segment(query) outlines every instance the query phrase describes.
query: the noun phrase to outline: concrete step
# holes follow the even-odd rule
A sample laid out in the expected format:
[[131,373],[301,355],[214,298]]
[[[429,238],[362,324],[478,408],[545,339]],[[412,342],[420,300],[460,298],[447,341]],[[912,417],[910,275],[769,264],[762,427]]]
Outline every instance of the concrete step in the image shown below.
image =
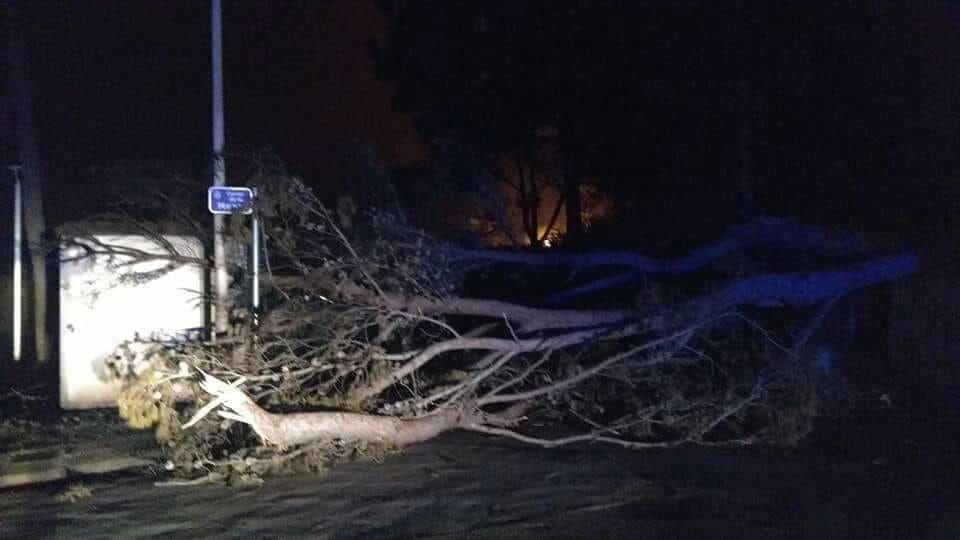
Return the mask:
[[155,464],[160,455],[158,450],[151,452],[139,451],[134,454],[120,450],[108,449],[75,453],[60,452],[53,456],[47,451],[38,453],[31,459],[10,460],[0,465],[0,488],[19,486],[47,482],[62,479],[70,475],[104,474]]
[[86,415],[72,421],[42,424],[33,422],[7,423],[0,424],[0,488],[19,486],[54,481],[74,475],[103,474],[141,467],[156,463],[160,456],[159,449],[150,432],[131,431],[112,417]]

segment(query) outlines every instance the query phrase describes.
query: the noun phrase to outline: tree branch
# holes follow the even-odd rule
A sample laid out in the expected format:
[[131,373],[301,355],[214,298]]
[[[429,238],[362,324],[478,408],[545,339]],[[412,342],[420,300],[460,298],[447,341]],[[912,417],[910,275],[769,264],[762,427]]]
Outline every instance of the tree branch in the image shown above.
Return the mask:
[[807,273],[758,275],[731,282],[715,292],[677,307],[677,312],[701,321],[715,313],[726,311],[737,306],[750,305],[761,307],[802,306],[813,305],[857,289],[893,280],[913,273],[918,267],[917,257],[912,253],[874,259],[840,268]]
[[535,266],[562,266],[576,269],[610,267],[629,268],[636,272],[663,275],[681,275],[690,273],[722,257],[748,247],[762,245],[792,248],[816,248],[828,253],[842,254],[859,253],[865,248],[861,239],[850,235],[834,235],[819,227],[804,225],[791,220],[767,217],[755,220],[747,224],[733,227],[721,239],[693,251],[682,258],[663,260],[624,251],[614,251],[585,253],[525,252],[489,250],[453,250],[452,256],[456,260],[468,260],[525,264]]
[[[562,348],[586,342],[598,338],[604,334],[609,333],[609,329],[594,329],[563,334],[549,338],[516,340],[496,338],[456,338],[433,344],[426,348],[407,362],[394,370],[388,375],[373,381],[367,386],[356,390],[352,397],[362,402],[376,396],[405,377],[410,375],[438,356],[451,351],[484,350],[509,352],[515,354],[550,348]],[[623,328],[617,332],[623,336],[637,333],[638,326]]]
[[359,302],[387,309],[414,314],[437,314],[505,318],[517,324],[516,329],[521,335],[549,329],[568,329],[619,325],[636,318],[637,314],[636,310],[558,310],[528,307],[503,301],[456,297],[436,301],[422,296],[387,293],[375,298],[368,290],[351,283],[341,283],[336,289],[344,300]]

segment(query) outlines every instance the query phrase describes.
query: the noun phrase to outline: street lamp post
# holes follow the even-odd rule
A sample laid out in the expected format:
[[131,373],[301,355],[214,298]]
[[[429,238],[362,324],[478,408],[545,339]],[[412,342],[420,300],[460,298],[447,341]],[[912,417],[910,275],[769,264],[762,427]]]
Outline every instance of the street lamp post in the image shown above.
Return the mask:
[[[212,125],[214,186],[225,186],[224,133],[222,50],[221,11],[221,0],[211,0],[211,56],[212,78],[212,106],[213,120]],[[215,335],[227,332],[229,327],[229,278],[226,265],[226,257],[223,215],[214,214],[214,280],[215,294],[214,321]]]
[[22,200],[21,165],[12,165],[7,168],[13,172],[14,178],[14,224],[13,269],[13,362],[20,362],[22,353],[22,247]]

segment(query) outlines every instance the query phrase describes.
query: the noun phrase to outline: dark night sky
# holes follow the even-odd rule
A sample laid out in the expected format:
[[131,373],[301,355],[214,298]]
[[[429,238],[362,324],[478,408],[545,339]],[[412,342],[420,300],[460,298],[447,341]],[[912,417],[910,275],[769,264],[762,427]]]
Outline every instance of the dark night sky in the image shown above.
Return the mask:
[[[196,1],[79,1],[34,3],[26,13],[41,153],[50,187],[48,204],[54,214],[97,206],[103,186],[92,185],[85,172],[92,166],[157,159],[196,169],[210,151],[210,94],[209,3]],[[342,145],[372,144],[384,165],[399,165],[423,160],[425,151],[407,115],[391,112],[389,88],[375,80],[369,43],[383,32],[385,20],[368,0],[343,0],[328,2],[245,2],[226,0],[223,13],[227,146],[233,152],[271,145],[296,173],[322,178]],[[1,113],[4,164],[16,161],[12,106],[7,95]]]
[[[836,214],[856,205],[890,223],[955,213],[960,166],[960,8],[949,2],[909,2],[895,8],[880,2],[748,3],[757,35],[750,58],[755,96],[757,175],[767,186],[770,212],[788,212],[799,207]],[[52,215],[98,206],[103,190],[84,178],[89,166],[147,159],[202,164],[209,147],[209,3],[201,1],[76,1],[30,3],[26,15],[43,164],[47,171]],[[384,33],[387,21],[370,0],[339,0],[320,2],[224,0],[227,142],[233,150],[272,144],[295,172],[322,179],[342,146],[369,142],[387,166],[423,161],[427,152],[408,115],[391,111],[389,87],[375,78],[369,44]],[[695,52],[700,38],[705,57],[678,56],[677,77],[709,59],[723,25],[710,30],[694,27],[669,38]],[[16,160],[9,95],[5,95],[0,112],[3,164]],[[691,82],[678,107],[692,110],[717,102],[716,96],[697,96],[699,86]],[[670,128],[696,134],[699,116],[691,112],[685,125]]]

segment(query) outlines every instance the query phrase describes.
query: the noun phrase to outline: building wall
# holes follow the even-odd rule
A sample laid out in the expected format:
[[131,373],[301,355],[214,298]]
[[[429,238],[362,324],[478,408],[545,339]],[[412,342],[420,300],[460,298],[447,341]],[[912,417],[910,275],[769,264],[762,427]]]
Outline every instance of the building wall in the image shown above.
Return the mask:
[[[166,261],[155,261],[123,266],[115,264],[125,262],[123,258],[113,260],[100,256],[60,264],[60,407],[70,409],[109,406],[114,405],[121,385],[109,377],[104,361],[125,341],[133,339],[138,335],[143,339],[175,337],[186,330],[202,327],[204,323],[202,294],[204,290],[202,269],[197,266],[182,266],[155,279],[143,282],[130,282],[123,278],[131,272],[149,272],[165,266]],[[105,244],[125,246],[153,253],[164,253],[160,247],[145,237],[98,235],[97,239]],[[182,254],[202,254],[202,247],[196,238],[169,236],[167,240]],[[69,248],[62,253],[64,259],[83,252],[78,248]]]

